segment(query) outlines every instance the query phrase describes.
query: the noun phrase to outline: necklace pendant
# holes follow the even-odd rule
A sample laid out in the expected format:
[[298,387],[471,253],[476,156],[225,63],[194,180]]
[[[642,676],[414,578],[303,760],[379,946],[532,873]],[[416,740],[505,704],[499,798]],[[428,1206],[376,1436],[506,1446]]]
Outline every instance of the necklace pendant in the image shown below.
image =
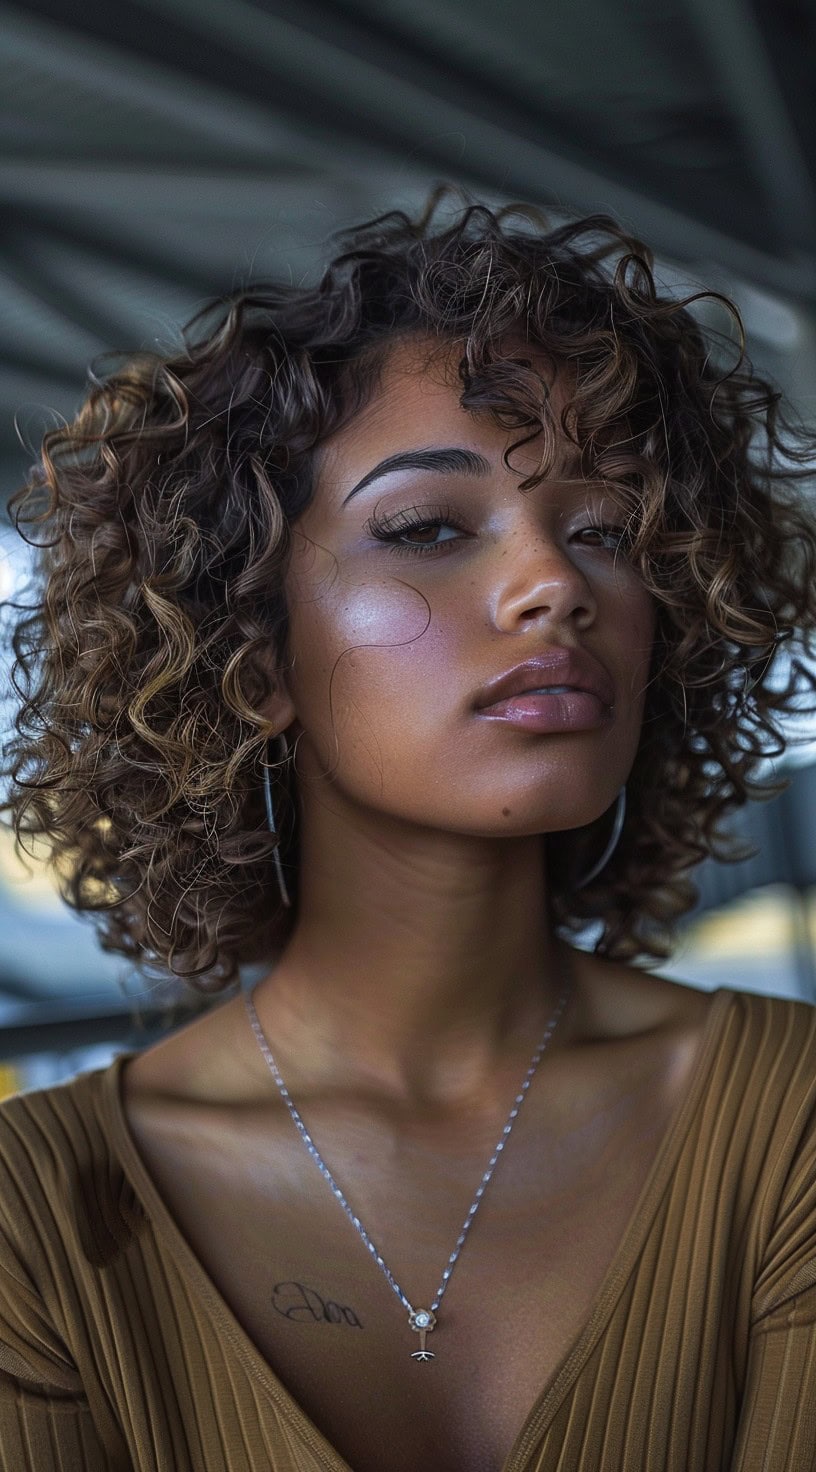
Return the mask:
[[435,1355],[426,1349],[426,1335],[433,1330],[436,1324],[436,1319],[431,1310],[422,1309],[410,1312],[409,1320],[410,1328],[420,1334],[420,1349],[412,1353],[411,1357],[420,1362],[424,1362],[434,1359]]

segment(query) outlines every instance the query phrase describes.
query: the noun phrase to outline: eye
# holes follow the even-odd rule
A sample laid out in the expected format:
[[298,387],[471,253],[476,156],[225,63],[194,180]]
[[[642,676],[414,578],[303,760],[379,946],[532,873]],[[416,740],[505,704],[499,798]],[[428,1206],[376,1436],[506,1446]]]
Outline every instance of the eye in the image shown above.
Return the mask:
[[579,529],[576,535],[581,536],[588,534],[610,543],[613,549],[619,548],[624,542],[626,535],[626,528],[622,526],[610,525],[603,523],[590,522],[587,526]]
[[[413,507],[384,518],[371,517],[364,526],[372,537],[389,544],[389,550],[399,555],[420,555],[435,554],[460,539],[458,533],[463,531],[454,520],[450,507]],[[450,534],[440,539],[439,532]],[[420,540],[407,540],[416,537]]]

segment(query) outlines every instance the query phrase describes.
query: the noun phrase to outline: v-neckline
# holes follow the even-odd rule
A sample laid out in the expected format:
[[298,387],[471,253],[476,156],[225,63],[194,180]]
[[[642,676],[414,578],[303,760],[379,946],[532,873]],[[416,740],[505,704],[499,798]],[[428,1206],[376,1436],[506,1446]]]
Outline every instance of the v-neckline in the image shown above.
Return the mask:
[[[499,1472],[525,1472],[525,1458],[541,1435],[598,1339],[639,1256],[654,1215],[696,1109],[720,1038],[720,1023],[736,993],[727,987],[715,991],[685,1091],[675,1106],[625,1230],[582,1329],[534,1401]],[[323,1461],[328,1472],[354,1472],[293,1397],[250,1338],[204,1268],[162,1198],[132,1136],[122,1101],[121,1084],[122,1067],[141,1050],[120,1052],[109,1066],[99,1071],[105,1109],[111,1126],[111,1144],[127,1177],[156,1231],[165,1240],[171,1257],[204,1301],[247,1369],[289,1421],[292,1428]]]

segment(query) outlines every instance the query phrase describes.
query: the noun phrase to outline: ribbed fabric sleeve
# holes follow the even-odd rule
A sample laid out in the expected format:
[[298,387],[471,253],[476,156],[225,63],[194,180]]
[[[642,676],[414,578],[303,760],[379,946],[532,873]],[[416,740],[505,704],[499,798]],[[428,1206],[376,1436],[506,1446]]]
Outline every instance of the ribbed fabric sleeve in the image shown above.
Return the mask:
[[[808,1472],[816,1467],[816,1007],[724,989],[714,999],[693,1072],[583,1331],[536,1399],[501,1472]],[[18,1094],[0,1104],[0,1472],[349,1472],[347,1465],[293,1399],[247,1337],[166,1210],[129,1134],[118,1091],[123,1053],[110,1065],[50,1088]]]

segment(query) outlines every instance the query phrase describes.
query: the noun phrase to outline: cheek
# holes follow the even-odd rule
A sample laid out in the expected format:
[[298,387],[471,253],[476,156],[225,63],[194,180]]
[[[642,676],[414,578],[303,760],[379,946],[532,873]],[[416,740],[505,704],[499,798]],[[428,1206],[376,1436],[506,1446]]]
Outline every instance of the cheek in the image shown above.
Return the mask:
[[602,646],[619,682],[620,696],[617,712],[620,731],[628,733],[627,740],[637,743],[646,699],[657,620],[656,604],[633,569],[620,567],[611,571],[609,576],[599,579],[595,586],[597,613],[595,628],[604,635]]
[[626,679],[621,681],[626,723],[629,727],[634,750],[639,744],[650,684],[655,624],[654,612],[650,609],[633,631],[634,637],[630,643],[625,665],[629,672],[628,689]]
[[649,658],[655,632],[657,611],[653,598],[633,570],[614,571],[610,578],[596,588],[598,607],[597,627],[604,631],[616,630],[618,644],[631,652],[633,659]]
[[[451,674],[462,641],[456,622],[431,616],[430,604],[414,587],[398,578],[354,580],[339,576],[335,568],[332,576],[301,575],[292,579],[289,595],[291,648],[296,660],[289,684],[301,724],[316,736],[341,733],[356,724],[369,728],[393,721],[408,708],[416,714],[427,701],[428,683]],[[416,701],[423,689],[426,700]]]

